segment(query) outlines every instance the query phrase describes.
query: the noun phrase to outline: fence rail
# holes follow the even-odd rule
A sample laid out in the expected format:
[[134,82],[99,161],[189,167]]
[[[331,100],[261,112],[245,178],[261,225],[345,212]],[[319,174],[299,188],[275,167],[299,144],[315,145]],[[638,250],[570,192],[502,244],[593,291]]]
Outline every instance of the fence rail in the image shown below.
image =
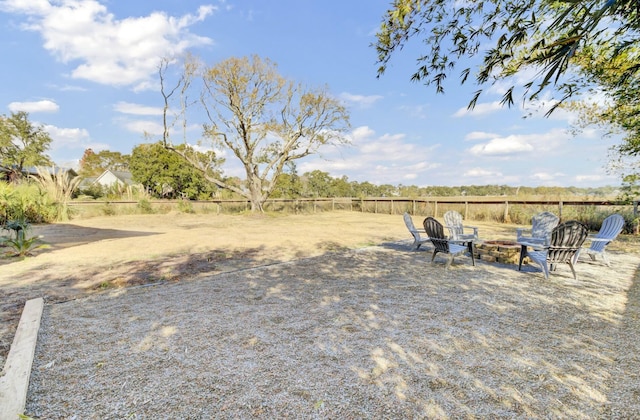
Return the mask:
[[[473,206],[501,206],[506,220],[508,220],[511,209],[518,206],[547,207],[548,210],[556,210],[561,218],[564,210],[567,206],[589,206],[596,207],[600,206],[613,207],[633,211],[634,216],[638,214],[638,200],[631,205],[625,202],[612,200],[539,200],[531,199],[519,200],[477,197],[471,198],[446,197],[442,198],[419,198],[383,197],[381,198],[310,198],[288,199],[270,199],[265,202],[264,207],[266,211],[281,211],[308,212],[344,210],[392,214],[399,214],[403,213],[431,215],[437,217],[452,208],[462,211],[467,219]],[[185,202],[192,206],[214,206],[217,212],[231,211],[235,212],[251,209],[250,201],[243,199],[214,199],[212,200],[191,201]],[[67,204],[74,207],[109,205],[120,205],[124,206],[139,205],[139,201],[74,201]],[[180,206],[181,201],[169,200],[152,200],[147,203],[152,206]]]

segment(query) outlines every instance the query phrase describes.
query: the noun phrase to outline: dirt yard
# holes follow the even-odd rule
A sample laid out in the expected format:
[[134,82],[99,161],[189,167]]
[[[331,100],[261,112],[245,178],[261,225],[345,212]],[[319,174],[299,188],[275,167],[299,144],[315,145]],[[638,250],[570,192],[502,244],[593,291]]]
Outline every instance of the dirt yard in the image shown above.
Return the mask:
[[[351,212],[332,212],[307,215],[209,215],[176,213],[161,215],[139,215],[100,217],[57,224],[35,226],[29,235],[42,235],[42,241],[49,248],[34,251],[33,255],[24,259],[0,257],[0,366],[4,365],[25,300],[43,296],[46,303],[67,301],[91,294],[109,291],[115,288],[147,283],[188,281],[204,274],[212,274],[306,257],[318,256],[329,251],[358,248],[383,242],[410,239],[400,215],[386,215]],[[497,228],[480,228],[483,234],[510,238],[514,236],[514,226],[501,226]],[[422,219],[416,216],[415,221],[418,226]]]
[[[36,250],[26,258],[0,257],[0,366],[4,365],[24,303],[28,299],[43,297],[46,303],[61,302],[122,287],[148,283],[189,281],[205,274],[213,274],[319,255],[331,251],[359,248],[391,241],[410,240],[401,216],[352,212],[331,212],[306,215],[211,215],[173,213],[161,215],[135,215],[99,217],[56,224],[35,226],[28,234],[41,236],[46,248]],[[514,239],[517,226],[473,221],[483,239]],[[619,248],[637,248],[628,239],[621,238],[612,246]],[[414,221],[418,227],[423,217],[415,216]]]
[[[0,257],[0,362],[3,366],[25,300],[43,296],[47,304],[26,410],[37,418],[121,418],[132,413],[148,419],[168,412],[193,419],[192,413],[226,412],[231,417],[268,417],[305,413],[319,418],[372,416],[377,417],[434,418],[459,417],[469,413],[533,417],[557,413],[559,418],[633,418],[640,412],[636,397],[638,364],[637,237],[620,237],[610,246],[616,268],[614,277],[603,263],[581,262],[577,281],[562,269],[547,282],[536,267],[525,267],[521,273],[511,265],[481,262],[472,268],[466,257],[445,272],[440,264],[428,264],[431,246],[422,252],[409,252],[410,238],[401,216],[336,212],[307,215],[193,215],[181,214],[104,217],[36,227],[29,234],[40,235],[47,247],[24,259]],[[471,221],[484,240],[514,240],[516,226]],[[175,362],[175,372],[168,372],[167,357]],[[126,287],[152,283],[159,287]],[[185,402],[176,401],[178,388]],[[218,369],[232,369],[230,376]],[[196,359],[199,367],[190,369]]]

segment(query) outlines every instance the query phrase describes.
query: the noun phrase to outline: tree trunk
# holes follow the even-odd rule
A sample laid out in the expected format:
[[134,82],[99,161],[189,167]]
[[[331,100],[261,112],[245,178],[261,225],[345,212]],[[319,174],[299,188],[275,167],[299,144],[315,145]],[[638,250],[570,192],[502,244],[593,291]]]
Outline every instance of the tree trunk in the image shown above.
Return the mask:
[[262,184],[260,179],[252,178],[249,183],[249,187],[251,207],[251,212],[264,212],[263,205],[266,200],[262,190]]

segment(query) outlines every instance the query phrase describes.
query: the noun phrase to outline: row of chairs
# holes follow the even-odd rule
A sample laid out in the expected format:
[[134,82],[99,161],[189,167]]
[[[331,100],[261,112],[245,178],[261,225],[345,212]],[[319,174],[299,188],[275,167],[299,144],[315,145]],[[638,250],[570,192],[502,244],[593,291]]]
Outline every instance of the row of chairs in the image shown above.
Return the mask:
[[[603,221],[600,231],[595,235],[589,237],[587,227],[577,221],[569,221],[559,224],[559,218],[551,212],[542,212],[532,217],[532,225],[530,229],[518,228],[516,232],[517,242],[522,245],[523,251],[520,256],[519,270],[525,255],[542,268],[545,278],[549,278],[549,274],[559,262],[569,264],[575,279],[576,275],[574,265],[583,251],[595,261],[597,256],[601,256],[608,267],[610,262],[605,251],[608,244],[617,237],[624,227],[624,218],[618,214],[614,214],[608,217]],[[432,217],[427,217],[423,223],[423,229],[416,228],[409,213],[404,213],[404,221],[414,240],[412,247],[417,250],[425,242],[431,242],[434,247],[432,262],[438,252],[450,255],[445,268],[450,266],[454,257],[467,251],[471,251],[472,264],[475,265],[473,242],[478,239],[478,231],[476,227],[463,225],[461,215],[454,211],[448,211],[444,216],[446,226],[449,230],[449,236],[445,235],[443,225]],[[582,248],[588,237],[591,243],[590,247]],[[530,246],[532,251],[526,251]]]

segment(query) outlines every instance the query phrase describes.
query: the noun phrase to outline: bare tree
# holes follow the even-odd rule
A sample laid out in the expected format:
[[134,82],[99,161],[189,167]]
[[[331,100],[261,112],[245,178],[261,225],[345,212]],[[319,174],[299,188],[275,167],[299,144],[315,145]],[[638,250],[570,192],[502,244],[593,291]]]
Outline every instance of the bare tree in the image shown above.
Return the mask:
[[[188,110],[200,101],[190,99],[189,94],[193,82],[200,74],[201,64],[197,58],[191,55],[187,55],[181,61],[182,67],[177,73],[177,77],[174,83],[170,85],[168,72],[171,66],[176,63],[178,59],[162,58],[158,70],[160,85],[160,91],[163,98],[163,108],[162,119],[163,123],[162,144],[165,148],[182,157],[185,162],[203,173],[205,179],[221,187],[226,187],[217,181],[220,177],[220,167],[225,160],[218,157],[214,151],[202,153],[187,142],[187,120]],[[182,147],[173,143],[171,134],[177,132],[176,125],[180,125],[182,133],[182,145],[188,147]],[[177,107],[172,107],[173,102],[177,102]]]
[[[236,192],[250,201],[252,211],[263,211],[263,205],[275,187],[277,179],[287,163],[319,152],[320,147],[331,144],[335,145],[349,143],[344,135],[349,126],[348,112],[337,99],[330,96],[326,89],[308,89],[285,78],[277,72],[277,66],[269,60],[254,57],[231,58],[205,69],[202,74],[203,86],[201,102],[205,109],[208,121],[204,126],[204,136],[209,146],[216,150],[227,150],[241,162],[246,175],[245,182],[239,186],[226,182],[220,174],[203,167],[207,179],[220,187]],[[160,70],[161,82],[166,111],[170,97],[180,89],[184,93],[194,73],[185,72],[172,90],[166,92],[163,83],[166,66]],[[165,112],[165,129],[164,144],[170,147],[168,121]]]

